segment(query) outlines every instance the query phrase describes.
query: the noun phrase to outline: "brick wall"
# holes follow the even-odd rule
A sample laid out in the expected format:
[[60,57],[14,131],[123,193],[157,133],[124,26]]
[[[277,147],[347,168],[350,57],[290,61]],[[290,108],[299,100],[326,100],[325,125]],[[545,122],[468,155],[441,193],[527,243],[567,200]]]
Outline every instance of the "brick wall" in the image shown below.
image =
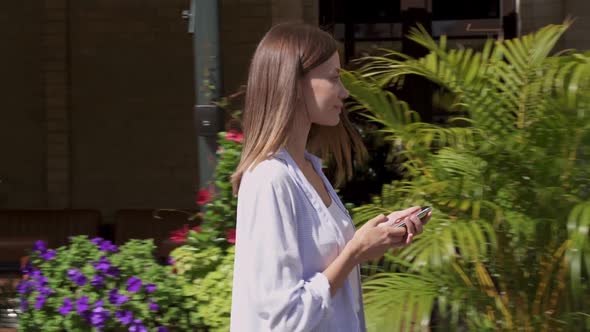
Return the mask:
[[67,14],[68,0],[45,0],[42,21],[42,30],[41,34],[43,61],[41,74],[44,92],[44,108],[46,116],[46,167],[47,205],[51,208],[69,208],[71,203],[70,194],[71,179],[70,164],[71,153],[70,98],[69,37],[69,19]]
[[271,0],[220,0],[220,38],[221,66],[225,94],[230,94],[234,92],[242,85],[246,84],[248,67],[252,56],[259,41],[272,25],[272,13]]
[[303,2],[303,18],[306,23],[313,24],[315,25],[319,24],[319,0],[302,0]]
[[548,24],[556,24],[561,23],[568,17],[576,18],[575,22],[557,46],[558,49],[573,48],[580,50],[586,50],[590,49],[590,34],[587,33],[590,31],[590,1],[586,0],[521,0],[522,33],[525,34],[536,30]]
[[302,21],[312,24],[318,24],[318,0],[294,0],[290,1],[278,0],[220,0],[220,31],[222,67],[225,93],[231,93],[235,91],[242,85],[246,83],[247,77],[247,72],[251,58],[259,41],[270,27],[274,24],[285,21]]
[[195,135],[193,126],[192,107],[194,102],[193,77],[192,41],[180,16],[181,10],[188,8],[189,0],[144,1],[98,0],[94,1],[71,1],[70,15],[71,64],[72,180],[72,206],[101,208],[108,220],[115,209],[128,208],[174,207],[181,208],[193,207],[193,193],[197,180]]
[[566,47],[581,50],[590,50],[590,1],[586,0],[565,0],[565,15],[577,19],[565,36],[565,41]]
[[42,207],[46,205],[46,164],[45,160],[46,146],[44,102],[43,98],[44,92],[41,73],[42,50],[41,39],[43,8],[43,2],[36,0],[21,0],[17,1],[0,1],[0,39],[4,45],[0,54],[0,161],[0,207],[25,208]]

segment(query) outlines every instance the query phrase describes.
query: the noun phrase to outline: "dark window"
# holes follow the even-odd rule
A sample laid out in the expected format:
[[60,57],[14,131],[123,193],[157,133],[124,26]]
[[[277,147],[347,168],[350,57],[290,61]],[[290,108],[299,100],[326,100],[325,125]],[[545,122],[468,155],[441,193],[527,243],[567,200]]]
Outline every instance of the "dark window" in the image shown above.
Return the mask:
[[433,20],[459,20],[478,19],[499,18],[500,12],[500,0],[432,0],[432,10]]
[[400,1],[382,0],[365,0],[361,1],[349,0],[343,1],[333,1],[336,3],[335,20],[338,23],[342,23],[347,21],[347,18],[352,17],[355,23],[388,23],[395,22],[400,20]]
[[355,0],[320,0],[320,24],[329,24],[350,22],[355,23],[386,23],[399,22],[401,17],[400,12],[400,0],[365,0],[361,1]]

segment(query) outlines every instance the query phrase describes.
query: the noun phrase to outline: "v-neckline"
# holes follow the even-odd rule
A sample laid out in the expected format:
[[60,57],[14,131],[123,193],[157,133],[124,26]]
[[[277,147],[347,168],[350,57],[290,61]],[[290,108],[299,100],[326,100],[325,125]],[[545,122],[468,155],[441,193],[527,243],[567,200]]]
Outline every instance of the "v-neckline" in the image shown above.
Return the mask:
[[327,205],[324,201],[321,194],[308,177],[303,171],[303,170],[298,164],[297,167],[298,167],[311,188],[315,191],[319,199],[326,208],[330,208],[334,202],[334,200],[331,194],[329,189],[323,179],[321,174],[319,174],[315,167],[314,162],[305,156],[305,160],[308,162],[311,167],[311,171],[319,178],[320,184],[326,192],[330,201]]
[[[305,189],[311,200],[316,202],[315,206],[318,211],[323,210],[324,213],[328,213],[328,207],[323,201],[315,188],[307,178],[299,166],[284,147],[279,149],[279,151],[274,156],[284,160],[293,167],[294,175],[299,178],[300,183]],[[305,150],[305,159],[311,162],[311,164],[315,172],[319,176],[331,199],[332,204],[336,204],[350,219],[350,215],[344,206],[338,201],[337,196],[327,178],[321,173],[321,159]]]

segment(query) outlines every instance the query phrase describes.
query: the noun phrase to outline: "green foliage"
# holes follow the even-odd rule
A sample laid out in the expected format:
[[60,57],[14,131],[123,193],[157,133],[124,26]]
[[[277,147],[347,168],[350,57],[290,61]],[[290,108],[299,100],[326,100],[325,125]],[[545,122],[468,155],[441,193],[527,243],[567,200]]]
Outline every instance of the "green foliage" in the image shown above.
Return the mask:
[[[171,331],[188,331],[194,326],[189,313],[196,304],[193,298],[184,296],[178,286],[178,279],[169,266],[158,265],[152,253],[155,248],[151,240],[132,240],[119,248],[99,238],[90,241],[84,236],[72,237],[70,244],[53,251],[45,248],[41,242],[31,254],[31,265],[27,267],[25,272],[27,277],[20,285],[22,313],[20,317],[20,329],[26,331],[91,331],[95,330],[126,331],[132,326],[128,323],[124,323],[117,319],[116,313],[128,311],[136,322],[151,331],[161,326],[166,326]],[[88,299],[88,309],[77,303],[83,299]],[[133,280],[141,282],[134,287],[130,284]]]
[[[391,149],[406,175],[405,179],[384,185],[381,195],[370,204],[354,209],[355,218],[360,224],[377,214],[416,205],[431,205],[435,207],[432,220],[411,246],[387,256],[378,264],[364,268],[367,311],[370,326],[379,331],[407,330],[411,322],[423,327],[429,326],[433,310],[442,329],[552,331],[589,329],[590,290],[587,283],[590,270],[590,244],[588,240],[590,219],[590,53],[569,53],[553,56],[548,55],[569,24],[547,26],[533,34],[511,40],[489,40],[481,50],[447,48],[445,36],[436,42],[422,29],[415,30],[408,36],[431,52],[418,60],[396,52],[365,59],[368,63],[362,70],[343,74],[344,82],[355,100],[352,109],[382,126],[381,135],[391,143]],[[420,75],[439,85],[452,101],[448,108],[450,119],[445,126],[422,123],[416,113],[383,87],[403,84],[405,75]],[[407,308],[386,319],[382,308]]]
[[210,183],[208,193],[211,197],[207,201],[202,207],[205,211],[193,216],[191,219],[201,219],[200,232],[190,231],[187,238],[187,245],[194,249],[199,248],[205,249],[214,246],[220,247],[224,250],[231,246],[235,238],[235,228],[237,204],[237,200],[232,191],[231,176],[237,167],[240,159],[242,146],[241,147],[242,134],[235,131],[230,131],[226,132],[220,132],[218,141],[219,147],[217,152],[218,160],[214,175],[214,181]]
[[201,326],[206,327],[211,331],[227,331],[229,327],[229,322],[231,307],[231,295],[234,255],[234,249],[237,201],[233,194],[230,181],[230,177],[237,167],[241,154],[241,133],[233,131],[219,133],[218,163],[214,175],[216,192],[204,206],[205,212],[201,217],[200,232],[189,231],[186,244],[174,250],[171,254],[176,272],[179,279],[183,296],[192,298],[195,304],[194,312],[191,318]]
[[233,272],[235,247],[231,247],[227,249],[227,254],[215,270],[209,273],[201,280],[196,285],[196,296],[198,304],[197,312],[200,319],[208,326],[210,331],[229,331],[233,280]]

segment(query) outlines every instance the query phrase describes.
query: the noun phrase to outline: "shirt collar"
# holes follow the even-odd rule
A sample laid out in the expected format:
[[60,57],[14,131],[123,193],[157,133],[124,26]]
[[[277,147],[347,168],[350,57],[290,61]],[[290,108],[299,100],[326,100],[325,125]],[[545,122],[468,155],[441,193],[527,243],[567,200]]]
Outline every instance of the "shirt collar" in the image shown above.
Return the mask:
[[[288,163],[295,163],[294,159],[291,156],[287,150],[283,147],[281,147],[274,155],[273,157],[279,159],[280,159]],[[315,169],[321,169],[323,164],[323,163],[322,159],[311,153],[306,150],[304,152],[305,158],[311,161]]]

